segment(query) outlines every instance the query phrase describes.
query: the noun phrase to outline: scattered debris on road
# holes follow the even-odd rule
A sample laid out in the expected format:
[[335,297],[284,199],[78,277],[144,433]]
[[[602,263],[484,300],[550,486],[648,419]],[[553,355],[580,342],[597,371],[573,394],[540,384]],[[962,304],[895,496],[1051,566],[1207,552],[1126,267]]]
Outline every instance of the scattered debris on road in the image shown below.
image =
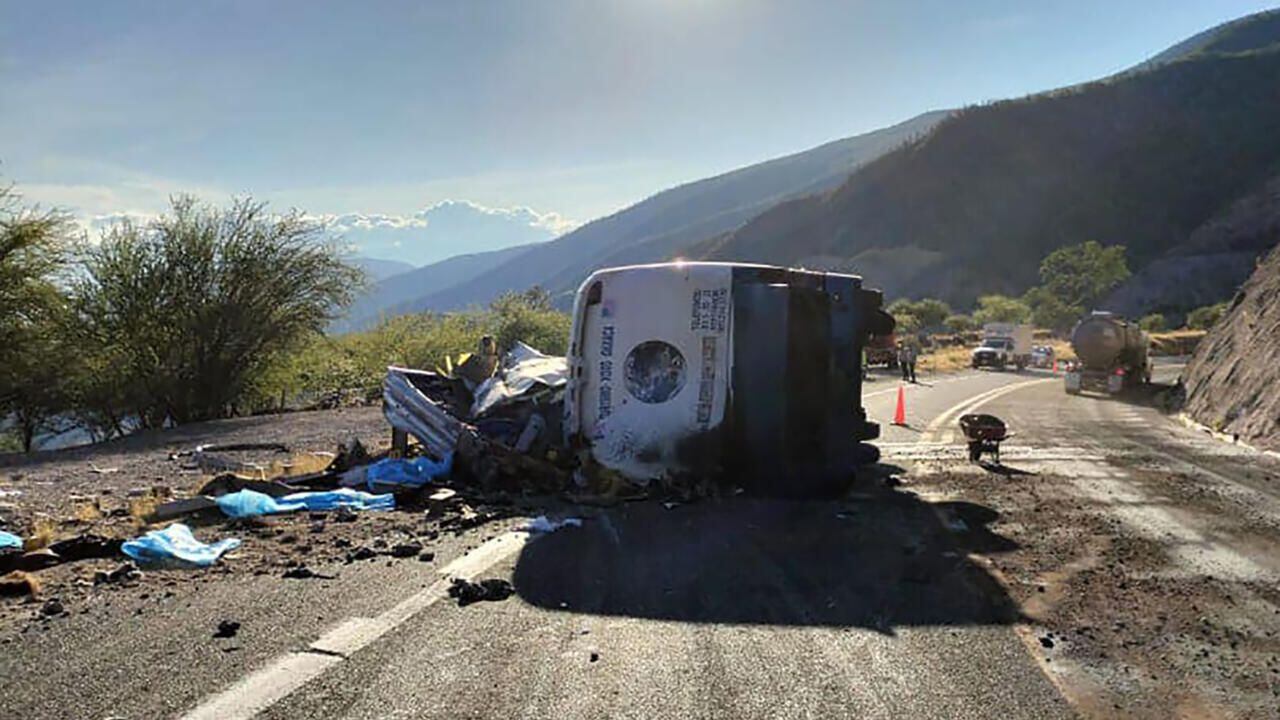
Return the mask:
[[518,528],[523,531],[536,534],[540,534],[554,532],[565,527],[582,527],[582,519],[575,517],[570,517],[559,520],[550,520],[544,515],[535,518]]
[[212,544],[205,544],[196,539],[187,525],[176,523],[161,530],[151,531],[139,538],[124,542],[120,549],[136,561],[146,563],[180,562],[195,566],[206,567],[215,563],[222,555],[239,546],[241,541],[233,538],[224,539]]
[[304,565],[301,565],[287,569],[281,576],[287,579],[320,579],[329,580],[336,579],[337,575],[324,574],[316,572]]
[[494,578],[485,579],[478,582],[471,582],[461,578],[455,578],[448,590],[448,595],[456,599],[459,607],[465,606],[482,601],[499,601],[506,600],[514,593],[514,589],[510,582],[504,579]]
[[10,572],[0,577],[0,596],[7,597],[34,597],[39,595],[41,590],[41,583],[35,575],[19,570]]
[[94,584],[96,585],[127,582],[139,580],[143,577],[143,572],[132,562],[125,562],[113,570],[109,571],[97,571],[94,576]]
[[227,639],[235,637],[238,633],[241,627],[241,622],[230,620],[222,620],[218,623],[217,628],[212,637],[218,639]]

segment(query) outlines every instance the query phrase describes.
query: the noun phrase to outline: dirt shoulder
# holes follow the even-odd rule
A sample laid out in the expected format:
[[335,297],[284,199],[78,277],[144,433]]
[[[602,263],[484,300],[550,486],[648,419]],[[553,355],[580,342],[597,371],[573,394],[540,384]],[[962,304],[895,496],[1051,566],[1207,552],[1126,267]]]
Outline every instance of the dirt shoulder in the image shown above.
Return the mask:
[[364,407],[249,417],[194,424],[172,429],[145,432],[114,441],[63,450],[0,456],[0,490],[20,493],[0,496],[0,517],[6,522],[2,527],[20,535],[30,531],[35,519],[45,516],[63,520],[84,502],[98,499],[105,514],[118,507],[126,507],[130,492],[159,490],[177,496],[196,490],[208,474],[183,468],[183,463],[170,456],[205,444],[278,443],[288,446],[290,453],[261,452],[237,455],[237,459],[262,463],[278,462],[298,454],[335,451],[339,445],[355,437],[371,450],[389,447],[390,431],[379,407]]
[[[1230,573],[1231,555],[1214,550],[1214,543],[1264,543],[1275,548],[1275,529],[1235,507],[1225,508],[1221,494],[1187,489],[1196,483],[1175,473],[1142,470],[1137,482],[1159,494],[1157,503],[1144,498],[1083,494],[1076,478],[1053,473],[997,474],[972,466],[955,472],[933,471],[912,475],[907,485],[927,497],[980,502],[1000,513],[989,528],[1017,545],[1015,550],[982,559],[1005,586],[1025,617],[1024,641],[1075,705],[1087,717],[1271,717],[1280,693],[1280,591],[1273,579],[1251,572]],[[1164,504],[1166,500],[1179,511],[1217,517],[1223,534],[1210,540],[1200,554],[1180,539],[1142,531],[1133,524],[1133,509]]]
[[233,537],[243,542],[226,560],[208,569],[143,568],[141,573],[128,570],[117,543],[170,523],[147,523],[144,514],[165,501],[192,497],[215,473],[192,467],[190,458],[180,455],[196,446],[277,443],[287,446],[288,452],[265,450],[232,453],[236,461],[259,464],[267,474],[293,470],[315,470],[329,463],[340,444],[356,439],[373,453],[389,447],[390,432],[379,407],[306,412],[219,421],[143,434],[99,445],[4,458],[0,463],[0,528],[28,539],[39,537],[41,545],[81,539],[92,556],[103,543],[117,544],[102,557],[77,558],[28,572],[37,592],[15,586],[0,599],[0,635],[16,632],[84,608],[90,596],[126,591],[133,596],[167,597],[185,587],[218,579],[290,572],[332,572],[324,569],[360,561],[431,561],[437,540],[517,514],[521,509],[505,498],[473,497],[462,491],[446,503],[429,508],[411,497],[389,512],[302,512],[241,520],[226,519],[216,509],[179,518],[205,543]]

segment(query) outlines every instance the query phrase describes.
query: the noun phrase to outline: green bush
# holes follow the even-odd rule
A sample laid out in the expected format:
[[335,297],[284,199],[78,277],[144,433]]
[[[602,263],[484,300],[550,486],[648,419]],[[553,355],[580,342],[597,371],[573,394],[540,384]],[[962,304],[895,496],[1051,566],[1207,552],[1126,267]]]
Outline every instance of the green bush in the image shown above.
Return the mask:
[[82,409],[118,431],[125,416],[145,427],[225,417],[244,411],[264,384],[263,375],[322,330],[363,284],[363,273],[343,262],[341,252],[321,226],[295,210],[283,215],[268,215],[264,204],[239,199],[225,209],[204,205],[189,197],[176,197],[168,214],[147,225],[125,222],[111,227],[96,245],[85,247],[82,271],[72,288],[80,345],[89,351],[86,360],[102,372],[84,379]]
[[1023,295],[1023,300],[1031,309],[1031,322],[1038,327],[1060,332],[1064,332],[1072,328],[1084,313],[1080,306],[1069,305],[1064,302],[1056,295],[1044,286],[1040,286],[1030,290]]
[[1186,326],[1191,329],[1202,330],[1207,330],[1213,327],[1221,318],[1224,314],[1227,308],[1227,303],[1224,302],[1195,309],[1188,314],[1186,321]]
[[1146,332],[1163,332],[1167,327],[1166,320],[1163,314],[1154,313],[1141,318],[1138,325]]
[[978,329],[979,325],[972,316],[964,314],[954,314],[949,316],[945,319],[944,324],[950,332],[957,334],[974,331]]
[[333,337],[315,335],[276,362],[262,377],[254,392],[254,408],[263,409],[303,402],[345,390],[367,395],[376,393],[390,364],[428,370],[444,367],[448,358],[475,351],[484,335],[494,336],[500,352],[506,352],[519,340],[550,355],[566,354],[571,321],[570,316],[554,309],[546,292],[537,287],[522,293],[508,293],[495,300],[488,309],[446,314],[428,313],[405,315],[386,319],[371,330]]
[[999,322],[1012,323],[1026,323],[1030,317],[1031,311],[1025,302],[1015,298],[1001,295],[987,295],[978,298],[978,308],[973,314],[974,320],[980,324]]
[[913,301],[906,299],[897,299],[885,309],[896,318],[911,316],[915,319],[916,323],[915,329],[934,329],[943,327],[946,320],[951,313],[950,306],[939,300],[927,298],[917,301]]
[[68,305],[62,289],[70,246],[70,220],[61,213],[25,207],[10,187],[0,187],[0,424],[0,434],[9,436],[0,443],[0,453],[7,447],[30,451],[36,434],[56,428],[60,411],[67,405],[70,384],[67,380],[80,353],[67,341]]

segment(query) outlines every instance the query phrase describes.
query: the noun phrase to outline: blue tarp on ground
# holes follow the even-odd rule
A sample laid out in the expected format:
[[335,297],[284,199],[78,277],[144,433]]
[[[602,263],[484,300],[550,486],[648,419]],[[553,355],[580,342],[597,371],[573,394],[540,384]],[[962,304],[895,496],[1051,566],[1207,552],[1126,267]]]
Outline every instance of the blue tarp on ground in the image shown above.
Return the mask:
[[24,543],[22,538],[14,534],[0,530],[0,549],[7,548],[22,548]]
[[336,490],[320,492],[299,492],[276,498],[256,491],[245,489],[215,498],[219,508],[229,517],[238,518],[290,512],[302,510],[323,511],[344,507],[366,510],[386,510],[395,509],[394,495],[376,495],[346,488]]
[[450,473],[453,456],[451,452],[441,462],[427,457],[419,457],[412,460],[387,458],[372,464],[367,468],[365,476],[368,486],[371,490],[376,486],[397,486],[411,488],[418,488]]
[[205,544],[195,538],[189,527],[179,522],[160,530],[152,531],[139,538],[123,543],[121,550],[130,557],[142,563],[177,561],[202,567],[214,564],[220,556],[240,545],[240,539],[225,539],[212,544]]

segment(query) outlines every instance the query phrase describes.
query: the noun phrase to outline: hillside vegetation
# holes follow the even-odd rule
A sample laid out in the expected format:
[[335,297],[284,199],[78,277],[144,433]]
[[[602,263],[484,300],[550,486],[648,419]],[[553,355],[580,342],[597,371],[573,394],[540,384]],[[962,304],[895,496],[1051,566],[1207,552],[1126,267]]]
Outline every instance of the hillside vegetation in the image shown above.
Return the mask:
[[[955,305],[968,305],[982,292],[1017,294],[1034,284],[1040,259],[1054,248],[1090,240],[1127,246],[1131,264],[1139,270],[1176,247],[1232,203],[1261,189],[1280,169],[1280,149],[1275,129],[1280,126],[1280,51],[1274,48],[1230,54],[1199,51],[1182,60],[1076,88],[959,111],[938,125],[931,134],[865,166],[834,192],[784,202],[737,231],[700,244],[696,257],[859,269],[861,257],[874,257],[886,269],[881,276],[865,274],[892,295],[941,297]],[[907,268],[894,268],[889,249],[906,250]]]

